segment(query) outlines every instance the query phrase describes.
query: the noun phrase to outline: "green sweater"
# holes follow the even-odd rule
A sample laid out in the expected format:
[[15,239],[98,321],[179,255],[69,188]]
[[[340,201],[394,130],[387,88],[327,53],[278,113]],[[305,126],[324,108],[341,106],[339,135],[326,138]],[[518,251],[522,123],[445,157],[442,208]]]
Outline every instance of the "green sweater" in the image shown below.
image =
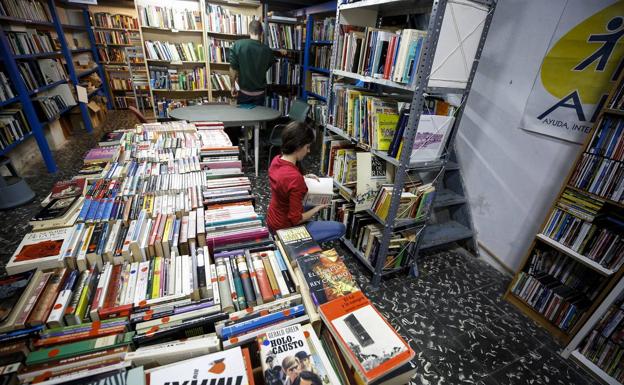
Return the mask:
[[236,40],[230,50],[229,62],[232,69],[237,70],[239,74],[238,81],[239,87],[243,90],[252,92],[257,91],[263,91],[266,85],[266,72],[271,66],[275,60],[273,52],[269,47],[256,40],[248,39]]

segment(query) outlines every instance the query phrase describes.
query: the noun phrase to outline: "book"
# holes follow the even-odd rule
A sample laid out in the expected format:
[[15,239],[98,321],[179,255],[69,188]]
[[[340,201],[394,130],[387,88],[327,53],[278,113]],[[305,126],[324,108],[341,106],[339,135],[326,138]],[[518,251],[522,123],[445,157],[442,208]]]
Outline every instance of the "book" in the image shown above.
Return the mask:
[[8,274],[15,274],[36,268],[43,269],[51,269],[60,267],[64,267],[64,262],[61,257],[67,244],[66,240],[70,237],[72,230],[71,226],[66,228],[56,229],[30,233],[24,237],[6,266],[6,270]]
[[346,358],[356,370],[365,383],[369,383],[391,372],[410,360],[414,357],[415,353],[396,331],[381,315],[360,290],[319,306],[321,317],[335,339]]
[[190,382],[202,383],[250,385],[241,348],[236,347],[227,350],[213,353],[167,365],[155,368],[146,372],[146,376],[147,382],[151,385],[169,385],[175,383],[180,384]]
[[299,258],[297,262],[307,285],[314,304],[317,306],[354,292],[360,289],[348,269],[334,248],[316,254],[308,255]]
[[304,178],[308,191],[304,198],[304,206],[314,206],[325,205],[330,203],[333,196],[333,178],[318,178],[318,180],[311,178]]
[[23,308],[25,307],[30,296],[41,278],[41,270],[31,270],[7,276],[0,280],[1,295],[0,308],[0,333],[8,332],[17,329],[16,320],[21,317]]
[[118,146],[121,142],[125,135],[125,132],[121,131],[112,131],[104,134],[100,139],[98,146],[102,147],[113,146]]
[[277,237],[283,248],[286,255],[290,261],[296,261],[299,257],[316,253],[322,251],[320,247],[312,238],[305,226],[298,226],[293,228],[277,230]]
[[[308,376],[312,377],[316,376],[315,380],[320,381],[313,362],[311,358],[311,350],[307,342],[304,332],[299,324],[295,324],[267,332],[258,336],[257,341],[260,356],[264,379],[267,384],[272,383],[281,376],[280,371],[285,374],[284,383],[291,384],[296,384],[301,382],[301,376]],[[307,380],[314,384],[314,380]]]
[[179,340],[147,346],[140,347],[133,352],[126,353],[125,361],[130,361],[135,366],[143,365],[146,366],[161,366],[184,360],[186,360],[218,351],[220,348],[220,341],[217,336],[213,334],[203,335],[183,340]]
[[[324,385],[340,384],[340,381],[329,359],[325,350],[322,345],[313,328],[310,324],[300,325],[307,342],[310,352],[310,356],[309,361],[311,362],[310,366],[314,369],[313,372],[321,381],[320,383]],[[301,377],[307,381],[311,381],[305,374]]]

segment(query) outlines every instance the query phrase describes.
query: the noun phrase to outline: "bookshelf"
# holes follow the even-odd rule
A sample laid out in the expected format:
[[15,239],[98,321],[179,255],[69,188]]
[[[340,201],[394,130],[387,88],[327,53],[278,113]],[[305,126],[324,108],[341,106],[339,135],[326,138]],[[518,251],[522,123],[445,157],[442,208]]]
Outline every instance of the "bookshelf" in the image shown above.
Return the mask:
[[[331,63],[327,61],[326,65],[321,65],[322,59],[318,56],[325,55],[329,56],[325,60],[331,61],[331,56],[333,41],[335,24],[336,2],[328,2],[305,11],[306,17],[306,30],[303,65],[302,81],[300,87],[300,94],[303,100],[306,100],[311,106],[311,114],[312,118],[317,124],[321,126],[325,124],[327,120],[327,98],[329,90],[324,93],[313,87],[313,82],[317,83],[316,78],[326,79],[329,84],[330,67]],[[314,82],[311,78],[315,78]]]
[[[101,67],[96,59],[89,57],[94,52],[89,35],[90,24],[87,15],[86,7],[47,0],[38,2],[41,7],[47,7],[50,16],[37,14],[37,9],[26,6],[11,12],[19,12],[19,15],[2,15],[0,19],[9,27],[0,31],[0,50],[3,56],[3,71],[10,81],[14,96],[3,101],[0,112],[11,114],[16,111],[23,125],[19,131],[19,135],[14,135],[2,144],[1,155],[6,155],[17,146],[31,137],[35,138],[48,172],[57,172],[57,167],[45,136],[45,131],[52,124],[68,113],[75,107],[79,108],[87,131],[91,133],[93,129],[86,102],[77,101],[76,88],[88,77],[95,73],[102,77]],[[18,35],[26,40],[36,38],[45,42],[45,48],[37,52],[23,52],[12,46],[12,42]],[[87,101],[96,94],[92,90],[87,95]],[[75,69],[84,62],[89,68]]]
[[[623,212],[621,188],[622,180],[615,175],[622,157],[621,131],[616,128],[621,121],[623,81],[621,76],[617,81],[555,199],[505,295],[506,300],[513,304],[545,328],[562,343],[568,345],[563,353],[566,357],[571,355],[584,366],[608,383],[612,383],[605,372],[577,350],[581,343],[622,291],[624,271],[622,251],[617,248],[617,240],[621,233],[621,226],[618,221]],[[555,255],[557,259],[554,263],[548,259]]]
[[[495,1],[433,1],[431,8],[424,9],[413,2],[397,0],[367,0],[345,4],[338,4],[335,16],[336,21],[329,72],[328,122],[325,126],[324,145],[328,160],[322,160],[322,171],[335,178],[334,170],[330,172],[333,154],[344,150],[345,157],[339,164],[345,166],[335,185],[346,202],[337,212],[336,219],[347,223],[347,234],[342,241],[372,273],[372,286],[378,287],[383,277],[408,269],[417,276],[416,257],[419,249],[437,246],[472,235],[472,231],[457,221],[429,224],[433,208],[467,203],[464,197],[439,183],[445,179],[446,167],[456,164],[453,155],[453,142],[494,10]],[[398,151],[394,154],[369,141],[371,134],[363,131],[361,117],[356,130],[347,95],[363,96],[358,105],[363,106],[377,98],[395,103],[409,103],[409,110],[396,109],[397,119],[404,114],[404,134],[396,136],[403,147],[421,149],[422,137],[416,142],[417,132],[430,138],[438,135],[440,126],[444,126],[444,137],[436,140],[440,142],[438,154],[423,160],[411,156],[410,151]],[[398,29],[391,19],[405,23],[407,13],[420,31],[420,56],[414,58],[415,64],[403,74],[395,64],[382,74],[366,62],[366,55],[342,49],[355,49],[358,36],[363,36],[360,47],[364,48],[369,36],[382,36],[366,28]],[[429,191],[428,203],[406,218],[397,218],[406,214],[401,202],[407,196],[403,188],[415,189],[421,181],[423,186],[432,186],[436,192]],[[360,158],[378,174],[376,187],[363,192],[357,190],[360,180]],[[432,102],[454,100],[453,110],[439,117],[424,108]],[[380,195],[380,186],[388,186],[387,195],[382,197],[387,209],[382,216],[371,203],[370,193]],[[357,184],[348,172],[353,156],[357,157]],[[459,30],[472,31],[464,40],[457,40]],[[322,39],[315,42],[319,46],[330,45],[329,41]],[[373,207],[357,207],[368,200]],[[372,110],[360,111],[360,115],[369,116]],[[361,178],[370,181],[372,174]],[[422,189],[420,197],[426,196]]]
[[[119,87],[122,82],[129,83],[130,73],[144,70],[144,65],[142,61],[133,63],[127,59],[126,48],[137,47],[141,48],[136,10],[133,4],[121,2],[105,1],[98,4],[89,6],[92,28],[93,42],[97,56],[104,69],[103,88],[108,96],[108,108],[113,109],[125,109],[131,105],[139,108],[134,101],[136,96],[129,91],[129,87]],[[110,34],[121,34],[134,44],[128,47],[124,45],[96,44],[98,34]]]

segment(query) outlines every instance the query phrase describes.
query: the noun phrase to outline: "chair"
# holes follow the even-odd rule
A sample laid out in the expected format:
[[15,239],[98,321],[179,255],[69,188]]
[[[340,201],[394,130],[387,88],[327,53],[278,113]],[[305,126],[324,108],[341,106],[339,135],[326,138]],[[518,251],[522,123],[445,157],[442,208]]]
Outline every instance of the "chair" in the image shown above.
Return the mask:
[[293,121],[305,122],[310,108],[309,104],[299,99],[295,99],[292,103],[287,117],[288,123],[279,124],[275,125],[272,129],[269,138],[270,147],[269,150],[269,166],[272,159],[272,151],[274,147],[281,147],[282,143],[281,135],[282,131],[287,124]]
[[146,117],[135,107],[133,106],[129,106],[128,109],[129,110],[132,112],[139,121],[141,123],[148,123],[148,121]]
[[19,176],[10,159],[4,156],[0,156],[0,168],[5,167],[8,171],[9,175],[0,175],[0,209],[4,210],[22,205],[31,201],[35,198],[35,194],[24,179]]

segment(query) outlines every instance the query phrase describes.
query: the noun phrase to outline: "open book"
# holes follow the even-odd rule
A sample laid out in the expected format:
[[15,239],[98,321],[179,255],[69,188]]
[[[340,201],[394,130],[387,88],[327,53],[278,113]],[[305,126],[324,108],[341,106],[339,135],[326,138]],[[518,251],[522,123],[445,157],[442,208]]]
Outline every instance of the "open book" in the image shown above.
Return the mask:
[[333,178],[319,178],[318,182],[316,179],[306,178],[304,179],[308,189],[308,192],[304,198],[304,206],[316,206],[326,204],[330,204],[333,196]]

